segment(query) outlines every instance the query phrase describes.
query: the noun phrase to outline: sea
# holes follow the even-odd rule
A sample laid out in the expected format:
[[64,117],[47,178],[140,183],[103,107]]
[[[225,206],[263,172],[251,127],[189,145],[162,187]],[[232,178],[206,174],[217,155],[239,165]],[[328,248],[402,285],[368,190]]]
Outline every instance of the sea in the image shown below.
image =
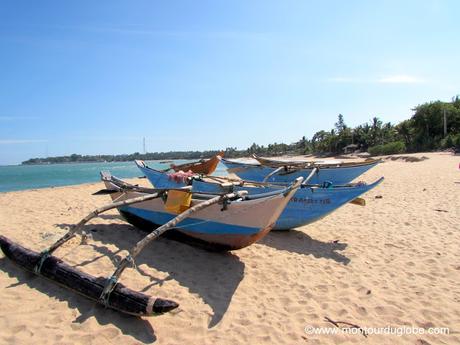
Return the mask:
[[[131,178],[143,176],[136,166],[134,162],[99,162],[97,163],[48,164],[44,165],[18,165],[0,166],[0,192],[16,191],[61,186],[76,185],[85,183],[96,182],[100,180],[99,171],[110,171],[112,175],[121,178]],[[146,164],[155,169],[167,169],[172,162],[177,165],[183,163],[190,162],[189,160],[175,160],[166,162],[154,161],[147,161]],[[226,175],[225,167],[220,162],[213,175]]]

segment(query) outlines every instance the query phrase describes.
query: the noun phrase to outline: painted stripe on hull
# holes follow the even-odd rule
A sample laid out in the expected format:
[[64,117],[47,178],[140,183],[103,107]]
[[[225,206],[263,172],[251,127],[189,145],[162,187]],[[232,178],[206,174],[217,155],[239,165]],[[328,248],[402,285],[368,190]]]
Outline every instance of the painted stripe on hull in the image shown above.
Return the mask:
[[[177,224],[176,228],[179,228],[191,233],[193,232],[205,234],[210,234],[221,235],[225,234],[234,235],[252,235],[259,232],[260,228],[248,227],[239,225],[229,224],[195,218],[187,218]],[[122,211],[131,213],[137,216],[147,220],[155,224],[164,224],[175,217],[176,215],[170,213],[147,210],[140,208],[128,206],[121,208]]]
[[[180,222],[176,230],[187,237],[194,239],[198,239],[201,243],[186,240],[173,234],[174,230],[171,233],[171,238],[177,240],[200,246],[206,249],[217,250],[234,250],[243,248],[254,243],[264,236],[273,228],[273,223],[262,229],[250,228],[249,227],[235,226],[214,222],[204,222],[199,219],[190,218]],[[147,222],[153,225],[163,224],[174,217],[167,213],[153,212],[135,208],[130,206],[120,209],[121,214],[130,222],[137,227],[140,220],[132,219],[133,216],[138,218],[143,222]],[[140,226],[145,228],[145,223]],[[163,236],[168,237],[168,232]]]

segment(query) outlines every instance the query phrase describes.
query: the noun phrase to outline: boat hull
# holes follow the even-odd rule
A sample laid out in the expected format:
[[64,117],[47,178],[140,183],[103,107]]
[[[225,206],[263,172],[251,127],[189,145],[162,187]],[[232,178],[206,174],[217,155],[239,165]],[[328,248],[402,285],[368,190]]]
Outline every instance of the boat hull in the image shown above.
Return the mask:
[[[243,248],[255,242],[263,237],[272,229],[278,218],[295,192],[293,189],[286,194],[280,193],[275,195],[253,200],[234,201],[224,207],[222,204],[215,204],[196,212],[193,216],[182,220],[175,226],[175,230],[184,235],[220,249],[231,250]],[[119,208],[120,213],[133,223],[138,223],[140,219],[144,224],[163,225],[178,215],[167,210],[162,198],[158,198]],[[112,198],[121,201],[141,196],[140,192],[128,191],[130,192],[118,192],[110,194]],[[191,206],[200,201],[193,199]]]
[[177,165],[171,165],[171,167],[175,172],[182,171],[191,171],[198,174],[210,175],[215,171],[220,161],[220,157],[225,153],[221,152],[220,153],[207,160],[200,162],[185,164],[180,165],[176,166]]
[[[314,184],[319,184],[328,181],[332,182],[334,184],[345,184],[349,183],[379,163],[377,160],[370,163],[365,163],[349,166],[329,166],[323,168],[319,167],[319,171],[313,176],[309,183]],[[273,172],[276,168],[260,165],[239,163],[221,159],[222,163],[227,167],[227,171],[236,175],[240,178],[247,181],[263,182],[266,177]],[[313,168],[304,168],[296,170],[283,170],[272,175],[264,182],[289,183],[299,177],[307,178],[313,170]]]
[[[345,186],[338,186],[330,188],[323,188],[319,186],[301,186],[290,200],[273,227],[273,230],[287,230],[310,224],[330,214],[339,208],[379,185],[383,181],[383,177],[371,184],[365,184]],[[193,191],[202,193],[209,192],[219,192],[220,185],[213,183],[193,181]],[[277,189],[277,187],[261,187],[235,186],[235,191],[242,190],[246,190],[251,194],[257,194],[264,193]]]
[[[216,240],[215,236],[223,236],[221,235],[215,235],[203,234],[197,237],[198,236],[191,235],[184,231],[173,229],[164,233],[162,237],[204,249],[210,251],[228,251],[242,248],[256,242],[263,237],[273,228],[269,226],[256,234],[254,239],[247,236],[228,236],[223,243],[222,239]],[[156,224],[144,217],[140,217],[128,210],[119,210],[120,213],[125,220],[129,223],[143,231],[150,232],[162,224]]]

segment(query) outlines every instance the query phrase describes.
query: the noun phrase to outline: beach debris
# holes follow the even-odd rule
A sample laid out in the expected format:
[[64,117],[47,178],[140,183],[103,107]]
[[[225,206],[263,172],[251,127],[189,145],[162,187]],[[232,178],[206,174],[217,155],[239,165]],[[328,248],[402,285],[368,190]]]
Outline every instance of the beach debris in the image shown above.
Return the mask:
[[343,321],[335,321],[326,316],[325,315],[324,319],[329,322],[331,323],[338,328],[342,328],[341,325],[350,326],[350,327],[355,328],[359,330],[363,336],[367,338],[368,335],[367,334],[364,329],[363,329],[358,325],[351,323]]
[[356,198],[349,203],[354,204],[360,206],[365,206],[366,204],[366,202],[364,198],[363,198],[357,197],[359,198]]
[[448,211],[447,210],[439,209],[433,209],[438,212],[443,212],[448,213]]
[[84,231],[82,231],[81,236],[81,245],[87,245],[89,241],[93,240],[93,237],[91,233],[87,233]]
[[371,290],[367,290],[366,294],[369,295],[371,294]]
[[377,195],[376,194],[375,199],[381,199],[384,197],[381,195]]
[[42,232],[41,231],[40,236],[43,240],[53,237],[55,234],[56,233],[46,232]]

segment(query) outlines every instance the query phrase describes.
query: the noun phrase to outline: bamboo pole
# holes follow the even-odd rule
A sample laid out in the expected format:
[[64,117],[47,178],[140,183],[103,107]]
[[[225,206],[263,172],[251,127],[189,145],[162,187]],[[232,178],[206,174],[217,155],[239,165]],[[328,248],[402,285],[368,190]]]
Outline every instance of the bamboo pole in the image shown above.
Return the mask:
[[315,176],[313,175],[319,171],[319,169],[320,168],[317,167],[313,168],[313,169],[309,175],[302,184],[303,185],[307,185],[310,180]]
[[262,183],[263,183],[267,182],[269,178],[279,172],[284,169],[284,166],[282,166],[275,169],[275,170],[270,173],[263,179]]
[[94,210],[85,217],[78,223],[69,230],[66,234],[53,244],[46,250],[45,249],[42,253],[50,254],[63,244],[68,241],[75,236],[75,235],[87,222],[96,217],[100,214],[109,210],[120,207],[134,204],[153,199],[159,197],[162,193],[156,193],[147,195],[129,199],[122,201],[111,203],[98,208]]

